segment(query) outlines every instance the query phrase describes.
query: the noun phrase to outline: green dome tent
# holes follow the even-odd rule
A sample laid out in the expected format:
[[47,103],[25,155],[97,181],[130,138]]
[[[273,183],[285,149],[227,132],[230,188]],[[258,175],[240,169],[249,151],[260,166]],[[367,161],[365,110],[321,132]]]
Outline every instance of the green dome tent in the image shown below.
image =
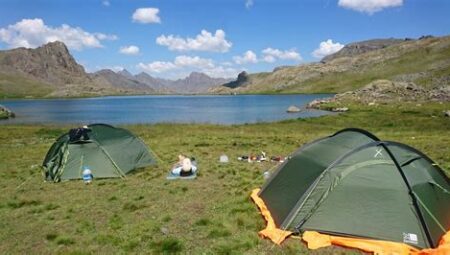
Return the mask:
[[[94,178],[106,178],[123,177],[131,171],[137,168],[148,166],[156,163],[155,157],[149,151],[145,144],[137,137],[127,130],[104,124],[91,124],[86,129],[74,129],[58,138],[56,142],[52,145],[45,158],[43,164],[45,180],[57,182],[62,180],[77,179],[81,179],[83,170],[86,167],[90,169]],[[79,130],[84,132],[76,136]],[[75,131],[75,137],[73,136],[72,131]]]
[[439,167],[425,155],[417,150],[406,145],[395,142],[382,141],[366,131],[358,129],[344,129],[330,136],[318,140],[304,146],[293,154],[292,158],[279,167],[261,189],[258,195],[264,202],[277,228],[295,233],[313,231],[333,235],[404,243],[419,248],[436,248],[441,237],[450,229],[450,186],[449,179]]

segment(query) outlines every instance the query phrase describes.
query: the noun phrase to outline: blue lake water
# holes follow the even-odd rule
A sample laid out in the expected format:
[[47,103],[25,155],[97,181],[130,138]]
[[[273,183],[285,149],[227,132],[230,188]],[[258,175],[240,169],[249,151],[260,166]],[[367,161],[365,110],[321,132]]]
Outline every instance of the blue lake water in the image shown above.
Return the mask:
[[0,121],[0,124],[39,123],[60,123],[83,124],[97,123],[120,124],[168,123],[201,123],[224,124],[236,124],[277,121],[287,119],[313,117],[329,114],[328,112],[315,110],[304,110],[299,113],[286,113],[287,108],[291,105],[295,105],[300,108],[304,108],[306,104],[315,99],[332,96],[328,94],[317,94],[307,95],[253,95],[217,96],[213,95],[197,96],[166,95],[160,96],[126,96],[73,99],[44,99],[0,100],[0,103],[15,112],[17,117],[12,119]]

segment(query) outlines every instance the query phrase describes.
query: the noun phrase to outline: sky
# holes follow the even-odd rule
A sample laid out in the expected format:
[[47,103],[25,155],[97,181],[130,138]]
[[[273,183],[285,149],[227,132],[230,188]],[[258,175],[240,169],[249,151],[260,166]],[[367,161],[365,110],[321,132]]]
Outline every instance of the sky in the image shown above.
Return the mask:
[[417,38],[423,35],[445,36],[450,34],[450,0],[444,0],[165,0],[25,0],[0,0],[0,50],[22,47],[35,48],[49,42],[58,40],[65,43],[76,60],[90,73],[107,68],[117,71],[125,68],[133,74],[145,72],[155,77],[174,79],[186,77],[192,71],[203,72],[213,77],[235,77],[242,70],[250,73],[270,71],[279,66],[296,65],[319,61],[323,57],[339,50],[347,43],[377,38]]

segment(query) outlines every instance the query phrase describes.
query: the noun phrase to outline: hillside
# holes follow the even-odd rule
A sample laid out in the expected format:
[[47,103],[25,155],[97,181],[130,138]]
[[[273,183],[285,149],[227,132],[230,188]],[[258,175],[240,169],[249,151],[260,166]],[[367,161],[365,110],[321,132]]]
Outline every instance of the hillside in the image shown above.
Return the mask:
[[[450,82],[450,36],[444,37],[426,37],[416,40],[407,39],[400,41],[391,39],[386,41],[376,41],[380,46],[368,50],[350,51],[349,48],[364,48],[355,43],[349,47],[345,47],[339,52],[319,63],[312,63],[278,69],[271,72],[249,74],[237,81],[226,84],[211,92],[216,93],[309,93],[332,92],[337,93],[358,89],[377,79],[386,79],[398,82],[412,82],[425,88],[449,86]],[[367,40],[359,45],[367,44]],[[378,42],[391,42],[381,44]]]

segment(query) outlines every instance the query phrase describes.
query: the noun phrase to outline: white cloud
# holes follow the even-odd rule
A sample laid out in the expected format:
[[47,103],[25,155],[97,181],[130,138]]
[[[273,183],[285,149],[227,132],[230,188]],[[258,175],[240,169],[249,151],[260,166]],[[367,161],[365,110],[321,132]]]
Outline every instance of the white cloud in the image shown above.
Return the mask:
[[212,68],[200,70],[204,73],[211,77],[218,78],[235,78],[242,70],[235,69],[235,68],[219,66]]
[[256,54],[253,51],[249,50],[248,50],[241,56],[234,56],[233,59],[236,64],[257,63],[258,61]]
[[227,67],[220,65],[216,65],[212,59],[201,58],[197,56],[192,57],[184,55],[180,55],[175,58],[174,61],[155,61],[147,64],[143,63],[139,63],[136,67],[149,73],[157,74],[161,74],[166,73],[165,77],[180,78],[185,77],[189,73],[193,71],[201,72],[206,74],[212,77],[235,77],[240,71],[231,67]]
[[107,35],[100,33],[90,33],[85,31],[79,27],[74,27],[64,24],[59,27],[51,27],[46,25],[42,19],[37,18],[35,19],[23,19],[15,24],[4,28],[0,28],[0,41],[6,43],[11,48],[21,47],[34,48],[49,42],[60,41],[64,42],[70,49],[79,50],[86,48],[98,48],[103,47],[100,41],[107,40],[114,40],[118,37],[114,35]]
[[254,3],[253,4],[253,0],[246,0],[245,5],[246,8],[248,9],[252,7]]
[[115,35],[109,35],[101,33],[94,33],[94,35],[98,38],[96,39],[103,40],[116,40],[119,38]]
[[324,41],[320,43],[319,48],[315,49],[312,53],[313,56],[317,58],[322,58],[326,56],[334,53],[340,50],[344,47],[344,45],[337,42],[335,43],[330,39],[326,40],[328,41]]
[[301,61],[302,59],[301,55],[294,49],[286,50],[282,50],[271,48],[267,48],[262,51],[264,61],[270,63],[274,62],[279,59],[282,60],[286,60]]
[[213,68],[214,64],[212,60],[210,59],[201,58],[197,56],[193,57],[182,55],[176,57],[174,63],[177,67],[189,67],[208,68]]
[[140,8],[136,9],[132,16],[132,20],[135,22],[147,24],[145,23],[161,23],[161,20],[159,16],[158,17],[159,9],[157,8]]
[[169,50],[178,51],[199,51],[222,52],[227,52],[233,44],[225,39],[225,32],[220,29],[216,30],[214,36],[209,32],[205,30],[202,30],[201,33],[196,36],[196,38],[187,38],[185,39],[178,36],[170,35],[162,35],[156,38],[156,43],[163,46],[167,46]]
[[386,8],[402,6],[403,4],[403,0],[339,0],[338,5],[345,8],[367,13],[370,15],[374,13],[382,10]]
[[139,47],[132,45],[128,46],[125,46],[120,48],[119,52],[126,55],[135,55],[139,54],[140,50]]
[[161,73],[176,69],[177,67],[176,65],[171,62],[159,61],[155,61],[147,64],[141,63],[140,63],[136,66],[139,68],[147,72],[152,73]]
[[107,6],[107,7],[110,6],[110,2],[107,0],[103,0],[102,3],[102,5]]

